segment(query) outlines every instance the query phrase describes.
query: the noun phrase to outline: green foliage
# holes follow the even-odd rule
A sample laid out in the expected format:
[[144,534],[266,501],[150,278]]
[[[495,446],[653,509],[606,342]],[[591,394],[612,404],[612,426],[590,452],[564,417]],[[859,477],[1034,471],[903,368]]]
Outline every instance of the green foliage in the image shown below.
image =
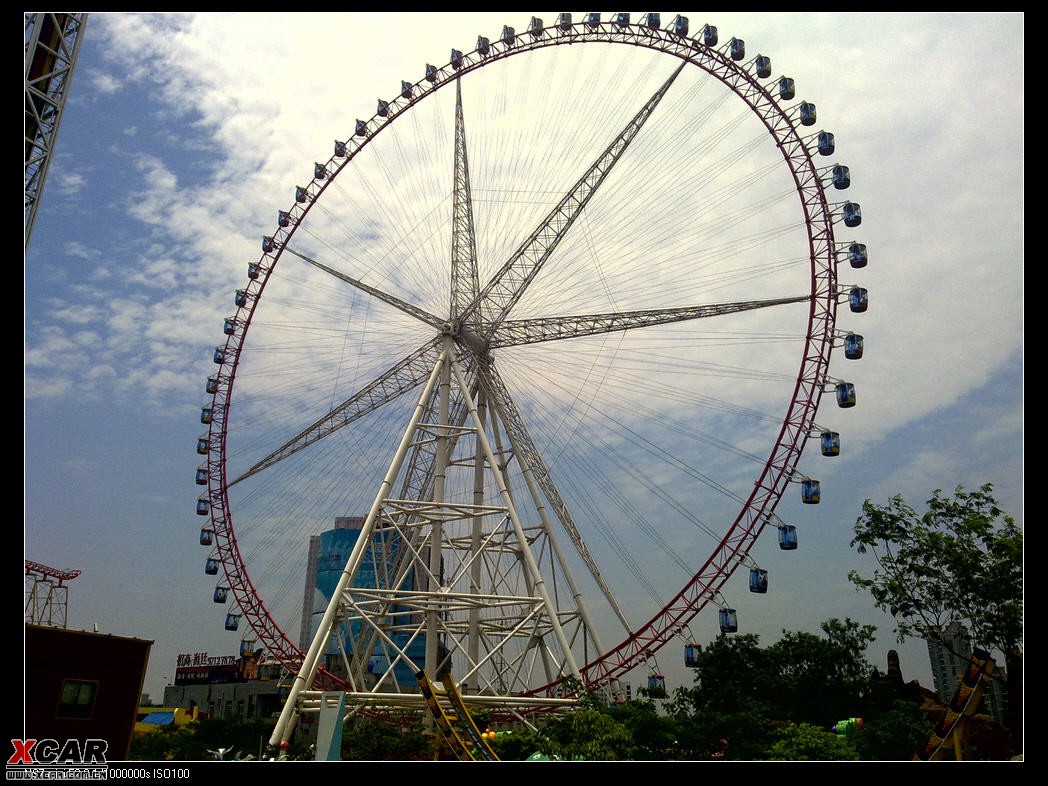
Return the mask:
[[[870,578],[851,570],[848,577],[856,586],[869,591],[878,607],[894,616],[900,642],[912,636],[951,645],[941,634],[955,623],[965,626],[975,645],[1004,654],[1007,669],[1008,724],[1015,738],[1015,747],[1021,751],[1022,707],[1023,591],[1023,533],[1012,517],[1001,510],[992,494],[992,484],[985,484],[976,492],[957,487],[952,498],[935,489],[924,514],[920,514],[895,495],[885,506],[865,501],[862,515],[858,518],[852,543],[859,553],[872,553],[878,567]],[[957,652],[957,656],[968,657],[971,652]]]
[[912,761],[913,754],[926,739],[933,723],[915,702],[893,699],[888,705],[868,710],[862,731],[851,740],[863,761]]
[[850,714],[867,692],[875,670],[865,659],[864,654],[874,637],[875,627],[834,619],[822,623],[823,636],[800,632],[785,632],[781,640],[767,648],[760,648],[757,635],[720,636],[707,647],[696,673],[697,688],[691,696],[698,711],[728,715],[747,711],[768,717],[820,723],[828,718]]
[[628,728],[605,711],[594,709],[583,709],[551,720],[543,730],[550,747],[541,749],[546,755],[558,757],[563,760],[607,761],[612,760],[630,760],[633,753],[633,740]]
[[861,703],[868,692],[875,670],[863,656],[874,637],[875,626],[861,625],[851,620],[841,621],[835,619],[822,623],[825,638],[802,632],[784,633],[783,638],[768,649],[768,655],[775,666],[775,677],[769,696],[782,718],[813,723],[823,722],[828,715],[835,718],[848,716]]
[[988,484],[971,493],[958,485],[951,499],[937,489],[928,503],[928,511],[921,516],[898,495],[881,507],[867,500],[855,525],[855,536],[852,543],[859,553],[872,553],[879,567],[868,579],[852,570],[848,578],[857,586],[869,591],[878,607],[893,614],[900,642],[910,635],[931,640],[955,621],[964,625],[979,645],[1008,654],[1021,647],[1023,634],[1023,533],[1012,518],[1001,510],[992,496],[992,486]]
[[610,716],[629,731],[632,742],[632,750],[631,759],[636,760],[660,760],[675,759],[679,757],[678,741],[671,719],[659,714],[658,709],[653,701],[632,701],[610,710]]
[[433,758],[435,741],[433,736],[425,733],[421,723],[417,721],[405,724],[392,722],[368,716],[359,716],[351,719],[343,725],[342,737],[341,758],[346,761],[424,760]]
[[776,733],[778,739],[773,743],[768,752],[767,760],[778,761],[857,761],[861,757],[847,739],[808,723],[787,722],[780,725]]
[[[245,758],[249,756],[259,758],[260,749],[265,758],[265,748],[273,729],[272,720],[202,719],[178,728],[163,729],[133,738],[129,759],[137,761],[207,761],[216,757],[211,751],[227,749],[223,759]],[[306,756],[308,751],[293,749],[288,752],[290,758]]]
[[[893,689],[864,657],[876,628],[849,620],[830,619],[821,626],[823,635],[784,631],[781,641],[761,649],[757,635],[720,636],[706,648],[696,671],[696,687],[678,690],[665,708],[672,718],[680,759],[707,759],[719,748],[721,738],[728,741],[724,759],[755,761],[786,757],[883,760],[910,759],[930,725],[915,703],[898,701]],[[836,721],[850,717],[864,717],[866,729],[849,751],[811,732],[811,727],[827,734]]]
[[539,752],[548,755],[554,749],[554,745],[543,733],[529,730],[515,730],[509,733],[497,734],[495,741],[490,746],[501,761],[523,761],[533,754]]

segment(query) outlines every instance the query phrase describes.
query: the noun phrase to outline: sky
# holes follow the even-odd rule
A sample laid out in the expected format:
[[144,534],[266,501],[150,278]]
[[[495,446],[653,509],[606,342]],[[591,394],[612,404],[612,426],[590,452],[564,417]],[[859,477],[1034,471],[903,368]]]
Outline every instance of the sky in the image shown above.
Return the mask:
[[[91,14],[24,265],[24,557],[81,574],[69,584],[68,626],[153,640],[145,691],[159,700],[181,653],[237,654],[240,634],[227,632],[203,568],[194,478],[205,382],[237,289],[294,193],[331,154],[333,141],[351,138],[355,119],[373,117],[377,98],[396,98],[401,80],[420,81],[425,64],[445,65],[453,47],[470,52],[479,34],[496,39],[505,24],[525,31],[531,13]],[[892,620],[847,581],[848,570],[870,574],[875,565],[849,545],[864,499],[882,504],[897,493],[920,510],[933,491],[992,484],[1000,506],[1022,523],[1024,508],[1024,16],[1020,13],[754,13],[684,12],[694,32],[707,22],[796,80],[799,99],[813,101],[853,179],[845,197],[862,205],[862,225],[846,232],[869,247],[869,266],[841,271],[841,281],[869,288],[871,307],[860,316],[841,309],[837,327],[865,336],[863,360],[832,359],[830,372],[856,384],[858,406],[839,411],[827,395],[815,420],[842,432],[842,455],[825,460],[809,445],[800,467],[822,483],[822,503],[807,507],[790,488],[778,511],[802,532],[796,559],[777,549],[772,530],[751,553],[773,576],[768,596],[750,597],[741,571],[725,601],[739,610],[740,628],[772,644],[784,630],[817,632],[823,620],[846,617],[878,627],[868,660],[883,670],[889,648],[900,651],[904,676],[931,687],[927,653],[921,642],[896,642]],[[545,123],[608,131],[602,114],[623,93],[646,97],[665,76],[638,53],[634,65],[586,63],[588,79],[531,80],[526,104],[571,88],[571,102],[549,99],[540,112],[522,113],[526,94],[463,81],[473,187],[499,183],[499,149],[483,128],[520,130],[536,161],[554,170],[542,184],[564,189],[599,148],[543,148]],[[450,89],[420,105],[414,135],[346,175],[345,191],[372,189],[353,208],[365,214],[414,166],[451,160],[450,136],[430,116],[450,116]],[[302,248],[358,276],[424,297],[411,259],[383,274],[367,257],[367,232],[343,240],[334,215],[318,217]],[[751,156],[725,163],[716,174],[681,162],[676,205],[651,196],[667,223],[682,217],[713,182],[742,182],[769,160],[756,147]],[[784,399],[774,377],[797,361],[770,341],[746,369],[767,372],[769,386],[732,379],[739,404],[779,412]],[[248,567],[285,561],[331,518],[327,509],[262,552],[262,538],[244,531]],[[264,409],[245,376],[247,432],[278,446],[288,409]],[[307,296],[317,308],[305,329],[318,329],[335,296],[285,259],[294,276],[283,305]],[[272,311],[257,329],[264,370],[284,363],[279,333],[292,311]],[[562,398],[585,398],[586,382],[527,399],[540,442],[565,424],[543,421],[541,408]],[[582,237],[627,259],[624,238],[597,205]],[[745,452],[767,450],[766,431],[714,419],[722,437]],[[564,278],[537,292],[585,313],[590,290],[569,288]],[[656,659],[670,687],[687,682],[680,647],[671,644]],[[772,275],[728,290],[723,298],[764,297],[777,279]],[[628,554],[648,555],[653,535],[639,529],[623,534]],[[700,642],[717,635],[714,607],[690,626]],[[425,205],[403,204],[400,219],[422,228]],[[483,258],[500,259],[513,235],[480,246]],[[415,334],[391,324],[388,341],[402,350]],[[688,540],[684,561],[707,556],[711,546]],[[392,435],[369,440],[379,467]],[[763,186],[771,198],[785,169],[774,166]],[[507,363],[507,379],[528,383],[527,367]],[[728,253],[744,259],[742,219]],[[292,607],[302,596],[294,575],[283,591]],[[319,385],[308,394],[314,405],[335,393]],[[515,216],[525,221],[537,209],[522,199]],[[478,222],[496,213],[478,195]],[[662,169],[650,177],[666,193],[670,176]],[[417,193],[444,187],[422,175]],[[604,285],[611,291],[621,281],[611,265]],[[602,560],[606,541],[586,531]],[[367,504],[364,497],[345,497],[340,506]],[[760,331],[762,315],[739,324]],[[710,375],[708,394],[726,391]],[[347,319],[359,330],[366,309]],[[767,216],[789,209],[770,201]],[[558,12],[535,12],[550,23]]]

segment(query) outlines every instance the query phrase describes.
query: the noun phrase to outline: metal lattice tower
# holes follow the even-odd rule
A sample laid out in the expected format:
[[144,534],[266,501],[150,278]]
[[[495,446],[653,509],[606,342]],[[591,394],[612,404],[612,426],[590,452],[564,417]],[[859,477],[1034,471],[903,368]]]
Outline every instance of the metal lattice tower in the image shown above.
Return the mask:
[[79,576],[81,571],[77,570],[62,570],[25,560],[26,588],[25,620],[27,624],[45,625],[64,628],[67,624],[68,602],[68,587],[65,583]]
[[25,175],[24,198],[25,217],[24,242],[27,248],[63,112],[87,17],[85,13],[40,12],[25,14]]

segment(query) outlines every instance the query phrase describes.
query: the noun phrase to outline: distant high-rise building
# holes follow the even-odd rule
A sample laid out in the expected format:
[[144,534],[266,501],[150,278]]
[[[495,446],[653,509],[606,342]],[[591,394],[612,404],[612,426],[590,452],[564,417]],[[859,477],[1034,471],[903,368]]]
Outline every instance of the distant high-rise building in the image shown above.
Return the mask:
[[[322,545],[322,535],[312,535],[309,540],[302,617],[299,646],[304,651],[308,651],[316,630],[315,618],[323,615],[327,606],[327,599],[318,587],[318,564],[321,557]],[[359,517],[336,517],[333,530],[354,530],[359,532],[366,519]],[[325,555],[329,562],[332,555]]]
[[[303,615],[300,637],[300,646],[304,652],[309,649],[364,525],[365,517],[336,517],[334,528],[309,538],[306,581],[304,590]],[[388,644],[406,652],[408,660],[399,657],[381,642],[376,643],[368,658],[367,671],[382,673],[389,661],[396,659],[395,669],[398,680],[405,684],[412,684],[416,667],[413,663],[422,664],[425,654],[425,635],[417,636],[409,641],[407,633],[388,631]],[[389,565],[383,562],[396,559],[396,543],[387,536],[375,536],[358,570],[355,586],[383,587]],[[332,673],[341,674],[340,651],[351,652],[360,633],[360,622],[355,622],[350,629],[343,629],[341,643],[331,639],[325,653]],[[410,572],[403,580],[402,588],[410,588],[415,578]],[[390,608],[390,621],[400,613],[398,605]]]
[[[967,671],[973,649],[968,630],[961,623],[954,622],[942,632],[942,641],[928,639],[927,643],[935,691],[941,701],[947,703],[952,699],[960,679]],[[1006,692],[1003,687],[1006,682],[1006,673],[1003,665],[997,664],[992,678],[984,688],[981,712],[989,715],[999,722],[1003,722],[1006,708]]]

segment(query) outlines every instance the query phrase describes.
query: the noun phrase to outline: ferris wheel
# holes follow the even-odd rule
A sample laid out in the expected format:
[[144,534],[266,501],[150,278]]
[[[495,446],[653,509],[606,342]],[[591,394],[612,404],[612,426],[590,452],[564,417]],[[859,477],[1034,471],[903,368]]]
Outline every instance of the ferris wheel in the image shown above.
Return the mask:
[[231,300],[202,412],[197,478],[206,566],[230,631],[243,625],[298,678],[295,689],[338,688],[361,698],[417,695],[414,673],[454,674],[472,697],[555,697],[571,682],[615,693],[624,674],[650,665],[665,644],[694,639],[690,627],[703,610],[715,610],[721,632],[737,630],[733,575],[744,573],[743,592],[766,593],[769,569],[753,556],[762,534],[787,552],[797,546],[797,527],[779,512],[780,499],[819,502],[817,471],[800,467],[809,441],[826,457],[840,453],[839,433],[815,420],[825,392],[842,408],[855,405],[854,385],[830,375],[831,351],[860,359],[864,339],[836,328],[838,304],[865,311],[867,290],[838,280],[838,268],[866,266],[866,245],[838,234],[861,224],[860,206],[837,195],[851,183],[848,168],[836,162],[834,134],[819,128],[815,104],[797,98],[794,79],[773,72],[770,58],[706,25],[694,30],[686,18],[623,14],[540,20],[478,40],[473,51],[451,49],[447,64],[421,68],[336,139],[328,158],[309,162]]

